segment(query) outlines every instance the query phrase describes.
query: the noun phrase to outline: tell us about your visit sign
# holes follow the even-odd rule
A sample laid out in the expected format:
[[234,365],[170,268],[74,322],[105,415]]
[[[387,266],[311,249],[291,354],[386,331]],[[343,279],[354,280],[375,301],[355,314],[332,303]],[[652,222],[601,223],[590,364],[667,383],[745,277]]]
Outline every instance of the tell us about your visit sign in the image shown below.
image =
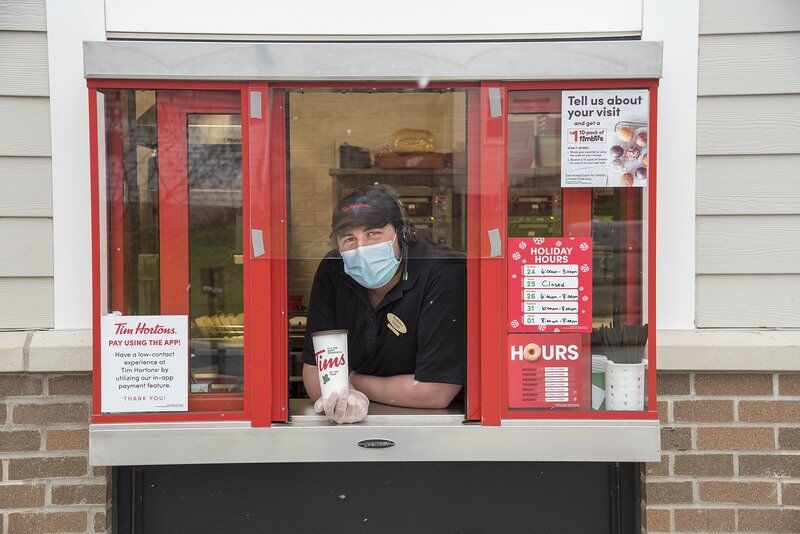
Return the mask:
[[188,318],[184,315],[138,316],[104,315],[101,319],[101,408],[103,413],[188,411]]

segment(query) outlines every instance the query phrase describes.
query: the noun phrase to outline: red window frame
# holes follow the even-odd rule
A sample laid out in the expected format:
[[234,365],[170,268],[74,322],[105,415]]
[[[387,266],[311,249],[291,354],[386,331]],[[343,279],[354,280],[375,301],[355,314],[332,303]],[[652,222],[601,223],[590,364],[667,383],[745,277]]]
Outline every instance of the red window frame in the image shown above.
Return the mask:
[[[104,89],[117,90],[135,89],[154,90],[203,91],[203,96],[189,96],[179,93],[168,94],[167,99],[159,103],[159,113],[165,116],[158,126],[176,130],[171,135],[175,143],[163,146],[174,156],[161,158],[167,165],[159,165],[160,178],[179,183],[186,180],[186,170],[182,155],[186,153],[186,141],[184,119],[186,113],[242,113],[243,137],[248,127],[249,105],[246,88],[248,84],[225,82],[159,82],[140,80],[89,80],[87,84],[89,91],[90,172],[92,205],[93,365],[93,395],[92,422],[147,422],[221,420],[250,420],[253,383],[251,373],[252,347],[249,338],[249,327],[245,323],[244,368],[245,391],[241,394],[214,394],[213,399],[190,395],[190,409],[207,411],[107,414],[101,413],[100,315],[106,311],[101,309],[101,297],[100,256],[100,198],[98,157],[99,141],[98,135],[106,135],[98,130],[97,92]],[[185,291],[185,282],[188,277],[188,254],[184,241],[188,223],[186,216],[187,198],[163,197],[159,199],[160,211],[163,203],[175,205],[173,210],[163,209],[159,232],[162,246],[169,252],[170,261],[161,263],[161,312],[167,314],[186,314],[188,310],[188,298]],[[113,258],[112,267],[114,285],[111,289],[114,304],[124,304],[120,260]],[[242,199],[244,220],[249,220],[249,175],[246,166],[245,144],[243,139]],[[121,188],[113,186],[121,179],[121,169],[111,166],[111,184],[108,193],[113,199],[121,199]],[[250,278],[250,236],[243,237],[244,278]],[[118,223],[112,230],[111,243],[123,243],[125,235]],[[109,153],[120,156],[121,140],[113,135]],[[111,215],[114,221],[122,221],[121,212],[112,208]],[[238,101],[229,97],[231,90],[239,93]],[[244,287],[245,308],[247,308],[248,290]]]
[[[287,361],[284,356],[289,337],[286,316],[287,287],[286,198],[285,93],[273,89],[327,88],[346,89],[417,89],[415,83],[335,83],[327,82],[307,83],[223,82],[127,80],[88,80],[92,235],[93,335],[93,423],[219,420],[251,420],[253,427],[288,421]],[[242,117],[242,171],[245,334],[245,387],[242,412],[206,411],[202,412],[105,414],[100,412],[100,333],[101,295],[98,150],[97,91],[104,89],[239,91]],[[499,229],[503,244],[507,236],[506,146],[507,142],[507,94],[509,90],[547,90],[637,88],[650,90],[650,176],[648,204],[648,319],[651,337],[655,340],[656,190],[657,96],[658,80],[641,79],[633,80],[587,80],[532,82],[432,83],[428,88],[467,88],[468,150],[467,174],[468,212],[467,233],[468,316],[466,418],[488,426],[499,425],[503,419],[657,419],[655,382],[656,374],[656,343],[648,343],[648,410],[639,412],[508,411],[505,357],[506,258],[489,258],[488,230]],[[564,189],[563,228],[572,228],[573,235],[591,235],[592,189]],[[264,231],[266,253],[262,257],[252,257],[250,228]],[[488,103],[490,90],[500,89],[502,116],[492,118]],[[261,118],[250,118],[251,99],[261,99]],[[630,276],[638,273],[639,265],[626,265]],[[111,239],[124,239],[123,232]]]
[[[491,385],[483,390],[483,424],[499,424],[500,419],[582,419],[595,420],[658,419],[656,400],[656,273],[656,220],[658,79],[633,79],[629,80],[587,80],[524,82],[508,82],[499,84],[502,102],[502,113],[500,129],[503,137],[503,157],[487,161],[489,167],[483,169],[482,183],[490,176],[502,177],[503,200],[494,213],[481,212],[481,218],[487,220],[494,216],[501,234],[502,242],[506,243],[507,235],[506,161],[504,152],[507,145],[507,91],[619,89],[646,89],[650,92],[649,171],[647,236],[648,242],[647,305],[647,318],[651,342],[648,343],[648,389],[647,408],[643,411],[592,411],[508,410],[507,363],[505,358],[507,301],[501,297],[498,305],[487,305],[487,300],[483,298],[481,311],[484,324],[481,341],[483,354],[496,354],[497,357],[483,358],[484,382],[491,376]],[[590,236],[592,215],[592,188],[564,188],[563,193],[563,226],[565,235]],[[489,269],[481,267],[481,295],[507,295],[506,275],[507,261],[504,255]],[[626,276],[636,281],[640,268],[638,263],[627,261]],[[629,309],[639,309],[640,295],[635,292],[628,292]],[[632,208],[634,196],[641,190],[626,190],[626,205]],[[487,150],[484,144],[484,157]]]

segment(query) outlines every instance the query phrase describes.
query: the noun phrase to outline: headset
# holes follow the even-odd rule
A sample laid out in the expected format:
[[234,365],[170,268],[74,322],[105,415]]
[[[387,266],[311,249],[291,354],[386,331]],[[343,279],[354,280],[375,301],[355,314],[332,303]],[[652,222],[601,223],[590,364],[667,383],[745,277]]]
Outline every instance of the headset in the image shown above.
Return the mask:
[[414,226],[408,219],[405,209],[398,196],[393,190],[386,186],[375,184],[393,199],[397,205],[400,213],[401,219],[400,228],[396,228],[396,232],[406,248],[416,242],[416,234]]
[[405,209],[400,200],[398,195],[392,189],[387,186],[379,184],[374,185],[378,187],[393,199],[397,205],[400,214],[401,220],[399,228],[395,227],[396,235],[400,236],[401,246],[401,255],[404,260],[402,279],[406,280],[408,276],[407,267],[406,263],[409,258],[409,249],[416,241],[416,235],[414,225],[408,219]]

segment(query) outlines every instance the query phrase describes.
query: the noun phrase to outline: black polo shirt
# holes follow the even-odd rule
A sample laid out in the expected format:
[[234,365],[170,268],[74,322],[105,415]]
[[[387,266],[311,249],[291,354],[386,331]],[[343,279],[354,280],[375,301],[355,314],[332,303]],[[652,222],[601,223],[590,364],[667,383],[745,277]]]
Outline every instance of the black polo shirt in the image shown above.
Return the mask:
[[[343,261],[337,252],[333,251],[322,260],[316,272],[312,287],[302,356],[305,363],[316,366],[311,332],[336,329],[347,329],[350,370],[363,374],[381,376],[413,374],[417,381],[464,384],[466,363],[466,275],[464,259],[448,249],[421,242],[409,248],[407,258],[400,266],[404,273],[396,286],[391,289],[375,309],[371,304],[366,289],[344,272]],[[392,313],[404,323],[408,332],[398,335],[387,326],[387,313]]]

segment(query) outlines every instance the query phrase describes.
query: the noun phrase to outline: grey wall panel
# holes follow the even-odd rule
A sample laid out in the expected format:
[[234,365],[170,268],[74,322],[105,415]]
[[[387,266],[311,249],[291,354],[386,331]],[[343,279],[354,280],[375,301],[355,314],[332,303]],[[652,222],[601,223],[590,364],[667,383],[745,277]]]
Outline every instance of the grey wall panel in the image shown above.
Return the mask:
[[39,97],[0,97],[0,156],[50,156],[50,122],[49,99]]
[[730,216],[698,216],[696,220],[697,238],[697,254],[696,258],[698,274],[760,274],[764,273],[779,274],[792,274],[800,272],[800,215],[774,215],[742,216],[732,215]]
[[6,216],[29,217],[52,217],[52,195],[51,162],[50,158],[44,157],[0,157],[0,217]]
[[800,93],[800,32],[766,34],[701,36],[699,44],[698,73],[698,95],[764,94]]
[[48,277],[40,278],[0,278],[0,329],[52,328],[54,320],[53,299],[53,279]]
[[800,153],[800,94],[794,95],[738,96],[700,97],[698,103],[697,151],[698,155],[729,154],[787,154]]
[[767,32],[800,31],[800,2],[795,0],[718,0],[700,0],[700,17],[699,26],[701,35],[710,34],[750,33]]
[[752,328],[770,327],[775,328],[800,328],[800,275],[761,275],[698,275],[696,291],[697,302],[696,319],[697,327]]
[[39,96],[45,96],[49,95],[48,74],[48,59],[47,38],[45,33],[5,31],[0,31],[0,95]]
[[0,250],[4,259],[0,262],[0,277],[30,277],[53,276],[53,224],[51,218],[32,218],[0,217]]
[[46,19],[45,0],[0,0],[0,30],[35,31],[44,31],[46,28]]
[[789,155],[698,156],[697,161],[697,215],[748,214],[800,214],[800,154]]

